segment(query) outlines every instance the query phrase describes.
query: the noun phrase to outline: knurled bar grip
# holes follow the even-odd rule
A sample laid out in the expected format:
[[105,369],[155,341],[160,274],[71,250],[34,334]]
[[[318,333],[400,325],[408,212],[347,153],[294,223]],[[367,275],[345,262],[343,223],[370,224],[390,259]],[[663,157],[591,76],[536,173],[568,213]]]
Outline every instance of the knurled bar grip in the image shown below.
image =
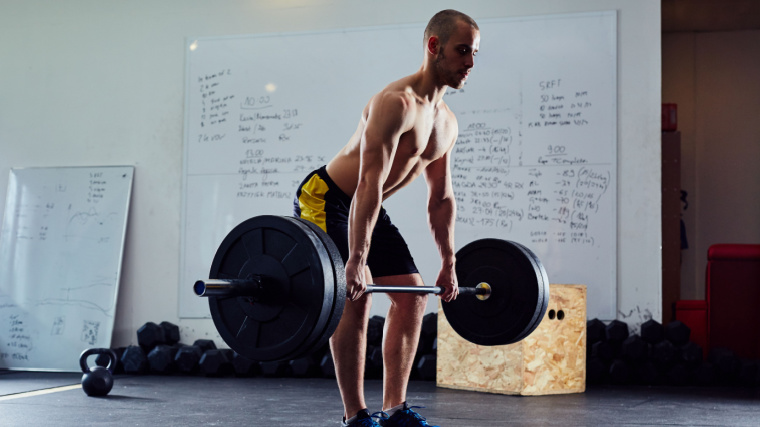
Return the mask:
[[[365,293],[428,293],[437,295],[444,293],[443,288],[436,286],[390,286],[376,285],[368,285]],[[459,295],[490,295],[490,288],[482,287],[459,287]]]

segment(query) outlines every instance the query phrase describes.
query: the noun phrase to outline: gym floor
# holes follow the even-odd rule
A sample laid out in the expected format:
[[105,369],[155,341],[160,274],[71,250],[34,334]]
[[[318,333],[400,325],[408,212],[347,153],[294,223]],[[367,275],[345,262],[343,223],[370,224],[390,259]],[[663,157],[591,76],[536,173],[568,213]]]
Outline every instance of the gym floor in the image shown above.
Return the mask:
[[[342,409],[337,387],[333,379],[231,378],[215,378],[179,376],[116,376],[114,388],[108,396],[100,398],[87,397],[78,385],[82,374],[8,371],[0,371],[0,426],[76,426],[89,425],[148,426],[188,426],[192,425],[237,426],[338,426]],[[437,388],[433,382],[410,382],[408,396],[410,404],[425,406],[420,412],[437,425],[446,426],[605,426],[615,425],[760,426],[760,388],[594,386],[579,394],[523,397],[480,393]],[[371,412],[378,410],[381,402],[381,381],[369,380],[366,384],[366,395]]]

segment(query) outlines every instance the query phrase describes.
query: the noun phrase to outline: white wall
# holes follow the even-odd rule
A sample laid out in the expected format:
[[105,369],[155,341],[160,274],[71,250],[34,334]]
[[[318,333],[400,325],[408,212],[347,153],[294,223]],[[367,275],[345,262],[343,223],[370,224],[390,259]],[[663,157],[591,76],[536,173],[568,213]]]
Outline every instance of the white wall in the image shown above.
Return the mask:
[[678,127],[682,134],[682,169],[681,174],[682,188],[688,192],[689,206],[683,216],[690,248],[682,252],[681,299],[704,299],[707,252],[710,245],[720,243],[760,243],[760,169],[757,164],[760,159],[760,79],[760,30],[743,31],[692,33],[668,33],[663,35],[663,102],[678,103]]
[[[136,169],[113,346],[136,343],[135,330],[146,321],[172,320],[181,326],[183,343],[205,336],[219,340],[210,320],[177,319],[177,295],[179,263],[184,71],[184,37],[320,30],[362,26],[424,23],[440,8],[454,7],[478,19],[607,10],[619,10],[618,68],[619,204],[618,298],[619,317],[637,324],[649,317],[661,318],[661,283],[659,171],[660,37],[660,1],[638,0],[432,1],[409,2],[397,0],[373,3],[344,0],[223,0],[212,2],[179,0],[114,2],[29,0],[24,2],[4,2],[0,16],[0,79],[0,188],[5,191],[9,167],[134,164]],[[329,66],[330,55],[350,55],[350,53],[325,51],[325,64]]]

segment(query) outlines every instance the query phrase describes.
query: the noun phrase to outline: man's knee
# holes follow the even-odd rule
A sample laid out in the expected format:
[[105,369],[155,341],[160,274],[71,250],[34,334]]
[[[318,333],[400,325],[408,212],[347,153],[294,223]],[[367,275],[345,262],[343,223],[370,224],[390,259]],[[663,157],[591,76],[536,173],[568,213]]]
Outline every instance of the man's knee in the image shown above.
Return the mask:
[[406,312],[412,313],[416,313],[424,310],[427,304],[428,298],[428,294],[404,293],[399,293],[395,294],[389,294],[389,297],[391,304]]
[[[353,301],[346,299],[345,304],[344,313],[341,321],[345,318],[349,318],[352,323],[362,324],[368,321],[370,309],[372,304],[372,294],[365,294],[355,301]],[[361,322],[358,321],[360,318]]]

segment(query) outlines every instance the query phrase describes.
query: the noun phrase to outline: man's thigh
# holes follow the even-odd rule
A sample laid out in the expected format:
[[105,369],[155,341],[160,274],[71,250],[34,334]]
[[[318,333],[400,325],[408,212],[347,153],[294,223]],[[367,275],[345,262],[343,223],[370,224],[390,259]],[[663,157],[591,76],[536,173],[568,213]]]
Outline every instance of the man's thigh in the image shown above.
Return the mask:
[[385,210],[381,209],[373,234],[370,250],[368,257],[368,265],[372,274],[376,278],[395,276],[420,276],[408,247],[403,237],[397,227],[391,222],[390,218]]

